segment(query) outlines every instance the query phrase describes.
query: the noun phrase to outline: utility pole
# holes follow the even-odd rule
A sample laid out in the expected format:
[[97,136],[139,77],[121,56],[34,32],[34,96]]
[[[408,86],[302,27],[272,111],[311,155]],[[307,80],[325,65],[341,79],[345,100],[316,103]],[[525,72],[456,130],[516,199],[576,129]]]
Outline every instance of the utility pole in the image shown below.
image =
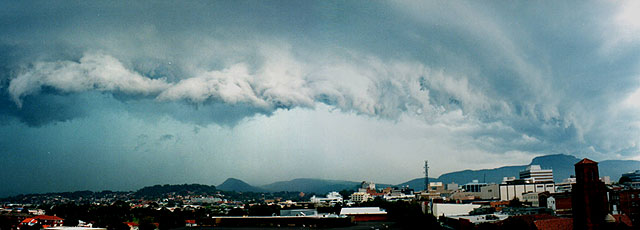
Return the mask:
[[429,190],[429,180],[428,169],[429,169],[428,165],[428,161],[425,160],[424,170],[425,176],[425,191],[428,192]]

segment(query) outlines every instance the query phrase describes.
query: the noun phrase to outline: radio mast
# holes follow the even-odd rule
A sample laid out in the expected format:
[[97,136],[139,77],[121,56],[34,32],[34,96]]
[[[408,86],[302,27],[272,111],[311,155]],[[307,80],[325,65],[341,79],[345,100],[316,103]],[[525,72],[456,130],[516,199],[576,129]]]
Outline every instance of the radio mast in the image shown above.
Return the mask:
[[425,176],[425,181],[424,179],[425,185],[425,191],[428,192],[429,190],[429,180],[428,169],[429,169],[428,165],[428,161],[425,160],[424,170]]

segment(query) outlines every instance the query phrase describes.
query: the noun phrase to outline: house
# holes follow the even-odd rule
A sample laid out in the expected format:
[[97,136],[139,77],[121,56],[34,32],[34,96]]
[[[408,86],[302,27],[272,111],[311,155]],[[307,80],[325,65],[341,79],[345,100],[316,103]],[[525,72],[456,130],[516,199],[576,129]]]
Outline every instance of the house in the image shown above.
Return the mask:
[[139,228],[139,224],[134,222],[124,222],[124,224],[126,224],[130,229],[131,230],[138,230]]
[[58,227],[63,225],[63,219],[59,217],[55,216],[42,215],[38,215],[33,217],[27,218],[22,221],[18,227],[19,230],[22,226],[26,228],[38,225],[42,226],[42,228],[53,227]]
[[198,226],[195,220],[185,220],[185,227],[196,227]]

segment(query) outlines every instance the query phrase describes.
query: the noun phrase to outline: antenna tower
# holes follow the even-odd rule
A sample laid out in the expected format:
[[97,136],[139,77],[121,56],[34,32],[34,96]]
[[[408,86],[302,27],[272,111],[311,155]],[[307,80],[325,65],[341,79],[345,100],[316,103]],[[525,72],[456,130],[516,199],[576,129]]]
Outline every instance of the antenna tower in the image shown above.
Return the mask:
[[428,165],[428,161],[425,161],[424,169],[425,171],[424,170],[425,176],[425,191],[429,192],[429,180],[428,169],[429,169]]

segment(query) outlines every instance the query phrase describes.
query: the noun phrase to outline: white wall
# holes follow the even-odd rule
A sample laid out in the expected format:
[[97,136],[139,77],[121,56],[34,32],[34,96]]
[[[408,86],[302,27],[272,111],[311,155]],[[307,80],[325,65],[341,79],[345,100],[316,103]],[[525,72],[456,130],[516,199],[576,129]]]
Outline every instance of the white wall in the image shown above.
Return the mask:
[[468,215],[470,211],[474,210],[473,209],[481,207],[481,205],[471,204],[450,204],[434,203],[433,206],[433,215],[437,217],[442,216],[464,215]]

